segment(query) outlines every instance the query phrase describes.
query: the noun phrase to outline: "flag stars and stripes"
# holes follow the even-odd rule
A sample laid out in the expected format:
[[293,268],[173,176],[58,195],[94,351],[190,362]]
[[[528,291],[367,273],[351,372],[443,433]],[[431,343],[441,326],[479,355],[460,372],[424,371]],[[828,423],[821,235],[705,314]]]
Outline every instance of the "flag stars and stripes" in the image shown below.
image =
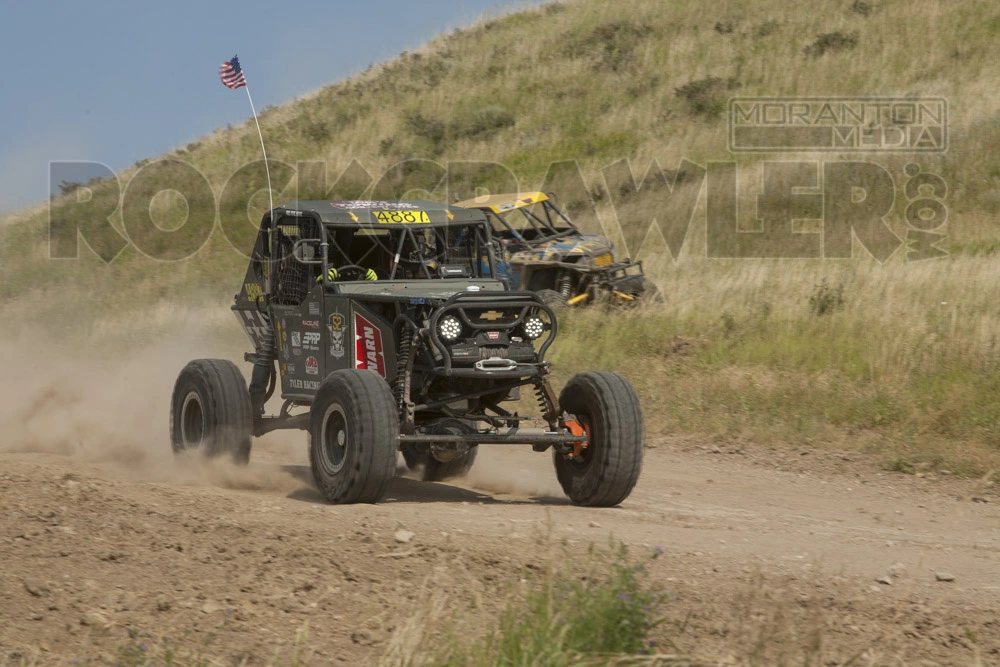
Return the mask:
[[220,67],[219,72],[222,83],[230,89],[235,89],[246,86],[246,79],[239,62],[238,57],[234,55],[232,59],[223,63]]

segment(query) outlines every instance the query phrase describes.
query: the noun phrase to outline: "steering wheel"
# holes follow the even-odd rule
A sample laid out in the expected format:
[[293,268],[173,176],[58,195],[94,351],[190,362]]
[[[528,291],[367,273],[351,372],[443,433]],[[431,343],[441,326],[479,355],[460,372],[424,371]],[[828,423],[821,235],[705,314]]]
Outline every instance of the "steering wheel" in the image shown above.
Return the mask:
[[336,268],[339,280],[346,280],[350,281],[363,280],[367,272],[367,268],[354,264],[348,264]]

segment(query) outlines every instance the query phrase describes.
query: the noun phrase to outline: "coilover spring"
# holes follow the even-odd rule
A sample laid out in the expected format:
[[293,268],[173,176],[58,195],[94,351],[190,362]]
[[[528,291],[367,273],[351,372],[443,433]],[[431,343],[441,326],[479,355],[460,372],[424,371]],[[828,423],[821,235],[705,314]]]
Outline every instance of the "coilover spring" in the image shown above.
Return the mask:
[[393,388],[394,395],[397,405],[401,410],[405,408],[404,401],[405,385],[408,372],[407,364],[411,347],[413,343],[413,335],[408,328],[404,327],[404,332],[401,337],[397,358],[397,370],[396,377]]
[[551,408],[548,404],[545,392],[540,384],[535,384],[534,389],[535,395],[543,414],[548,414]]
[[565,271],[561,273],[558,283],[559,291],[564,298],[569,299],[572,295],[572,277],[569,272]]

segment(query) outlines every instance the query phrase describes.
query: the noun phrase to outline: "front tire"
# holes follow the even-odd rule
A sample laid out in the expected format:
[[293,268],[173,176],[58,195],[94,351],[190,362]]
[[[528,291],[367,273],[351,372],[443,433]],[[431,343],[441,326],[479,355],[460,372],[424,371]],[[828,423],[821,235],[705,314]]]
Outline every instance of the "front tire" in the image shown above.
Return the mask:
[[328,501],[335,504],[374,503],[381,501],[394,475],[399,438],[398,414],[391,390],[384,380],[371,371],[347,369],[331,373],[321,385],[310,410],[310,464],[317,487]]
[[643,455],[643,416],[637,395],[629,382],[619,374],[610,372],[586,372],[573,376],[560,394],[559,403],[561,410],[574,416],[588,434],[589,441],[579,457],[571,458],[557,452],[553,453],[557,478],[565,493],[574,504],[593,507],[610,507],[620,504],[629,496],[639,478]]
[[249,392],[245,379],[237,366],[228,360],[204,359],[190,362],[179,374],[172,394],[170,431],[172,447],[175,453],[199,449],[210,456],[229,455],[236,463],[244,465],[249,462],[252,440],[253,419]]

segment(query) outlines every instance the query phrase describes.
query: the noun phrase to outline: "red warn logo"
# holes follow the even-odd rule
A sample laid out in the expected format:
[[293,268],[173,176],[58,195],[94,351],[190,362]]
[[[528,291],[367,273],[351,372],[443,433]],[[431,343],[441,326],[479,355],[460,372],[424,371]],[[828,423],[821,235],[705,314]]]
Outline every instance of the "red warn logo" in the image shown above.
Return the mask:
[[386,377],[381,331],[361,314],[355,312],[355,331],[356,349],[355,368],[374,371],[384,378]]

